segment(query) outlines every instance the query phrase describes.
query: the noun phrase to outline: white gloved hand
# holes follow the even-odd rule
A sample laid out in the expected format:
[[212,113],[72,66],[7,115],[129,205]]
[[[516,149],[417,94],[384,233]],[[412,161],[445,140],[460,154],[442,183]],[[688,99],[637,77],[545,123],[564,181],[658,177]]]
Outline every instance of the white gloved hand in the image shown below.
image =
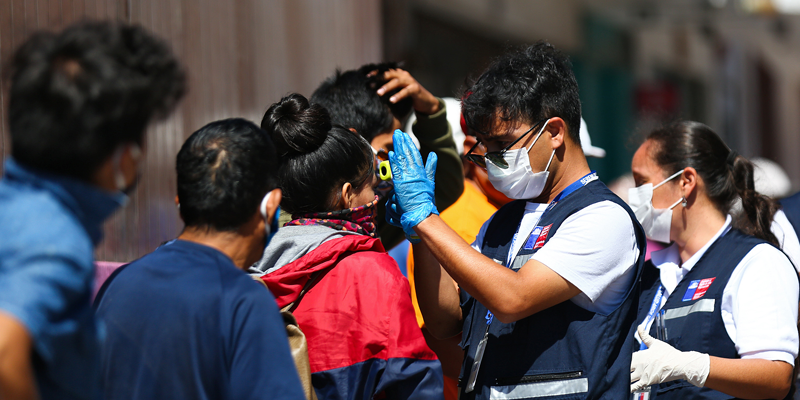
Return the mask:
[[698,387],[702,387],[708,377],[710,366],[710,355],[693,351],[683,352],[678,350],[666,343],[652,337],[639,325],[638,333],[644,344],[648,346],[648,349],[636,352],[632,355],[631,370],[631,392],[643,389],[651,385],[680,379],[684,379]]

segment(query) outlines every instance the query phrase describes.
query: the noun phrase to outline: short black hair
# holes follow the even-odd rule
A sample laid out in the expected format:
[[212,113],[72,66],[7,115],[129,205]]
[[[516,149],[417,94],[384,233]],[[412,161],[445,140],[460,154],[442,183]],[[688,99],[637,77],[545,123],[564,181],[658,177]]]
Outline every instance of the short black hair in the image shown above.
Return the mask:
[[300,215],[315,212],[332,211],[336,209],[336,195],[340,193],[342,185],[348,182],[357,188],[374,175],[374,157],[371,147],[366,140],[341,126],[333,125],[327,110],[318,104],[310,102],[301,94],[290,94],[271,106],[264,115],[261,126],[275,142],[280,160],[280,183],[283,193],[282,207],[291,214]]
[[469,128],[479,132],[490,133],[495,127],[497,117],[506,122],[532,124],[543,119],[559,117],[566,122],[570,137],[574,143],[580,145],[580,126],[581,108],[577,82],[568,58],[547,42],[538,43],[507,53],[494,60],[471,87],[467,88],[463,96],[462,111]]
[[239,118],[211,122],[192,134],[183,145],[178,154],[176,164],[178,193],[181,217],[187,226],[208,228],[217,231],[234,231],[249,221],[258,210],[262,199],[270,191],[278,186],[278,165],[275,147],[268,135],[252,122]]
[[9,123],[13,157],[22,165],[89,181],[96,169],[111,156],[118,146],[125,143],[142,143],[147,124],[155,118],[166,118],[185,92],[185,72],[167,44],[140,26],[106,22],[83,22],[71,26],[60,33],[43,32],[35,34],[17,50],[11,63],[11,81],[9,105]]
[[[391,69],[401,68],[401,64],[394,62],[388,62],[377,64],[366,64],[355,70],[350,70],[343,72],[337,70],[335,74],[323,81],[311,96],[310,101],[321,105],[329,111],[333,123],[348,128],[353,128],[369,142],[380,133],[390,133],[394,117],[401,121],[409,115],[412,105],[411,98],[406,98],[397,103],[390,103],[389,98],[401,89],[395,89],[380,96],[375,92],[387,82],[383,77],[383,73]],[[376,72],[373,76],[368,76],[371,72]]]

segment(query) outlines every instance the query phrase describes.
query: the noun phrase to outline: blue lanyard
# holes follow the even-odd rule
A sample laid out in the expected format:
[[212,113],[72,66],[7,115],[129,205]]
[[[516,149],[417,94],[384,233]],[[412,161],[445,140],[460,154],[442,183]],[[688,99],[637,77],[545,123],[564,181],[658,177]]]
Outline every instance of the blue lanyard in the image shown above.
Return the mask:
[[[659,284],[657,291],[647,315],[644,321],[645,328],[647,328],[648,324],[652,321],[658,311],[665,292],[663,285]],[[648,348],[643,341],[640,345],[640,350],[644,350]]]
[[590,173],[584,176],[580,179],[574,182],[567,187],[555,197],[546,210],[548,211],[554,207],[556,203],[573,192],[591,182],[598,179],[596,171],[591,171]]
[[[593,181],[598,179],[596,171],[592,171],[580,179],[574,182],[567,187],[556,196],[539,219],[540,221],[547,212],[551,210],[557,203],[559,201],[573,192]],[[490,325],[493,319],[493,314],[487,308],[487,313],[485,317],[487,326]],[[516,240],[516,234],[515,234],[512,243]]]

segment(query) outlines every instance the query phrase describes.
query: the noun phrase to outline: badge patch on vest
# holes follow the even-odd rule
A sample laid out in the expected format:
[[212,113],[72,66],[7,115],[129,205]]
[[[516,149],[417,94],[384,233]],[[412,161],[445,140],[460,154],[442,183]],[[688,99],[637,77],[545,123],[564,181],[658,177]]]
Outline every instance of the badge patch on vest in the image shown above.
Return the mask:
[[538,236],[533,247],[534,250],[543,247],[544,245],[550,230],[553,224],[551,224],[542,228],[541,232]]
[[698,280],[690,281],[689,286],[682,299],[682,301],[691,301],[699,299],[703,297],[712,283],[714,281],[715,277]]
[[528,250],[532,250],[537,240],[543,229],[544,228],[540,226],[536,226],[532,231],[529,237],[525,243],[523,247],[523,249]]

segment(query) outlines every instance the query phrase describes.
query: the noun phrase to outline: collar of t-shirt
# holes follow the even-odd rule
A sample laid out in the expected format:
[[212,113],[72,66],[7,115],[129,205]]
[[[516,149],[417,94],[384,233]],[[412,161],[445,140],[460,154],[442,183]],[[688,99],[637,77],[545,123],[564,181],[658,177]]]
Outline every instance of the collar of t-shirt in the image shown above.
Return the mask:
[[651,259],[654,265],[659,269],[661,282],[665,290],[665,294],[662,301],[662,305],[670,294],[674,291],[678,284],[700,259],[711,245],[721,236],[728,232],[731,227],[731,216],[728,215],[725,222],[718,232],[698,251],[694,254],[685,262],[681,264],[680,253],[677,244],[674,243],[662,250],[656,251],[651,254]]

